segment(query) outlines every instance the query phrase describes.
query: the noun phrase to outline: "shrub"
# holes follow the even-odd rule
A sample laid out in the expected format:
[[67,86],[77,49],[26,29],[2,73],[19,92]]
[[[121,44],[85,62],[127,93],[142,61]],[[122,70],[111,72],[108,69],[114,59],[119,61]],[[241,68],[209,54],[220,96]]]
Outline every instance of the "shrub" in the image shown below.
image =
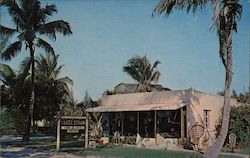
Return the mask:
[[0,108],[0,134],[3,135],[12,135],[16,134],[16,130],[15,121],[11,115],[10,112],[9,112],[4,108]]
[[[225,142],[226,145],[228,142],[228,136],[230,133],[234,133],[235,134],[237,138],[236,140],[238,144],[242,147],[249,147],[250,145],[250,105],[248,104],[243,104],[242,106],[238,106],[238,107],[233,106],[231,109],[230,116],[230,121],[227,138]],[[221,126],[221,122],[222,118],[220,117],[217,125],[216,126],[216,130],[218,136]]]

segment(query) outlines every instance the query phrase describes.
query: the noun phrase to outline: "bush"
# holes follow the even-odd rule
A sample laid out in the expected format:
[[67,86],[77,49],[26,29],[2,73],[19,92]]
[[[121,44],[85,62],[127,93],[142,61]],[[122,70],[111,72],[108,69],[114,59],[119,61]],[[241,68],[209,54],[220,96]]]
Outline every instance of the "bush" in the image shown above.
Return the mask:
[[[230,121],[227,138],[225,142],[226,145],[228,142],[228,136],[230,133],[234,133],[236,136],[237,137],[236,142],[242,147],[249,147],[250,145],[250,105],[248,104],[244,105],[244,103],[242,106],[238,106],[238,107],[233,106],[231,109],[230,116]],[[218,122],[219,122],[216,126],[217,135],[218,135],[221,127],[221,120],[222,120],[221,116]]]
[[16,130],[15,121],[11,115],[10,112],[9,112],[4,108],[0,108],[0,134],[3,135],[14,135],[16,134]]

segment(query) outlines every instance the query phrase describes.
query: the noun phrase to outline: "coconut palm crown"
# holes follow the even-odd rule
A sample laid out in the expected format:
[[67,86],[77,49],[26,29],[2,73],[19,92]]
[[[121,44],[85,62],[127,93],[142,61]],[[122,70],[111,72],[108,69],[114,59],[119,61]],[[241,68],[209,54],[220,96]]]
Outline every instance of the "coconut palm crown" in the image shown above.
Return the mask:
[[57,10],[55,5],[47,5],[44,7],[41,6],[40,1],[36,0],[20,0],[20,4],[13,0],[4,0],[1,5],[6,6],[8,10],[10,16],[16,28],[10,28],[0,25],[0,33],[2,36],[9,37],[17,33],[17,40],[8,46],[1,54],[1,58],[4,60],[10,60],[18,54],[21,50],[23,45],[27,49],[29,49],[31,53],[35,51],[34,46],[36,46],[44,49],[48,52],[54,53],[53,47],[40,36],[46,36],[55,41],[56,39],[56,33],[61,33],[64,35],[68,35],[72,34],[70,26],[68,22],[62,20],[58,20],[50,22],[47,22],[49,16],[51,16],[58,11]]
[[128,60],[128,63],[123,67],[123,71],[127,73],[129,75],[135,80],[139,83],[139,85],[136,91],[142,92],[149,91],[150,86],[151,82],[153,82],[157,83],[159,79],[160,75],[160,73],[158,69],[157,70],[157,65],[161,62],[157,60],[156,60],[152,66],[146,56],[142,57],[138,56],[135,56]]

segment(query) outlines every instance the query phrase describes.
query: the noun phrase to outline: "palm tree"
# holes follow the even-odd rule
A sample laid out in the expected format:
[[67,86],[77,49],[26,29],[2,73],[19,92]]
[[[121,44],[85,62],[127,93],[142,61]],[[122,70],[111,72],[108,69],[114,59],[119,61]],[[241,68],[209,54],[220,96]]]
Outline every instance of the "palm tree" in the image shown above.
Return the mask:
[[[29,91],[30,93],[30,82],[28,79],[28,74],[22,74],[23,71],[16,71],[13,69],[8,65],[4,64],[0,64],[0,80],[3,84],[1,87],[1,97],[1,105],[6,107],[14,116],[16,121],[16,130],[19,131],[23,131],[23,119],[28,111],[29,96],[28,93]],[[24,92],[28,92],[26,93],[24,93]]]
[[[59,109],[59,105],[65,103],[65,96],[69,95],[69,91],[68,84],[72,84],[72,80],[67,77],[58,78],[60,72],[62,68],[62,65],[58,65],[57,62],[58,56],[56,56],[46,53],[46,55],[41,55],[36,58],[36,74],[35,83],[37,92],[35,100],[36,106],[34,109],[34,113],[36,113],[34,120],[39,120],[44,119],[49,122],[53,122],[55,114]],[[22,93],[31,91],[30,90],[31,76],[27,71],[27,67],[30,67],[30,59],[28,56],[22,63],[18,72],[14,70],[9,66],[4,64],[0,64],[0,81],[2,81],[4,85],[2,87],[6,95],[5,99],[3,101],[9,110],[13,110],[20,115],[25,115],[28,111],[29,93]]]
[[58,65],[58,61],[59,55],[53,55],[49,53],[44,54],[46,55],[40,54],[41,55],[36,58],[36,66],[35,71],[37,75],[36,78],[39,82],[44,82],[45,84],[49,84],[48,83],[55,87],[55,86],[59,85],[61,87],[60,89],[64,91],[65,94],[70,95],[70,91],[68,87],[68,83],[69,85],[73,85],[73,81],[68,77],[64,77],[58,78],[62,68],[63,68],[64,65]]
[[35,56],[34,58],[35,50],[35,46],[45,49],[48,52],[54,53],[53,47],[43,39],[40,37],[46,36],[55,41],[56,39],[56,33],[61,33],[64,35],[68,35],[72,34],[71,29],[69,23],[62,20],[58,20],[50,22],[48,22],[48,17],[53,15],[57,10],[55,5],[47,5],[44,7],[42,7],[39,0],[22,0],[18,3],[14,0],[3,0],[2,5],[6,6],[11,17],[16,27],[17,28],[10,28],[0,25],[0,34],[8,38],[9,37],[15,34],[17,35],[17,41],[9,45],[1,54],[1,58],[4,60],[10,60],[18,54],[21,50],[24,45],[26,49],[30,49],[29,50],[31,61],[31,89],[30,108],[27,120],[27,125],[25,134],[22,141],[29,141],[30,130],[32,130],[33,110],[34,106],[35,92],[34,78],[35,72]]
[[[58,61],[59,55],[53,55],[49,53],[47,53],[44,55],[40,54],[36,59],[36,66],[35,71],[36,75],[35,79],[35,83],[38,90],[37,94],[36,103],[41,105],[35,108],[41,111],[41,118],[47,118],[47,120],[51,121],[59,109],[60,105],[62,105],[66,103],[66,99],[65,98],[71,94],[68,85],[73,85],[73,81],[68,77],[59,77],[60,72],[63,67],[63,65],[58,65]],[[39,113],[36,114],[39,115]]]
[[232,77],[232,32],[235,31],[237,32],[237,20],[239,20],[241,16],[242,10],[242,6],[239,2],[239,0],[193,0],[189,1],[185,0],[161,0],[155,8],[153,13],[164,14],[169,15],[173,9],[182,9],[186,8],[189,13],[190,9],[194,12],[196,12],[198,8],[203,8],[207,3],[211,3],[214,9],[213,14],[213,22],[218,34],[220,47],[219,51],[220,57],[225,68],[226,72],[225,79],[224,102],[223,114],[222,127],[219,136],[216,141],[206,152],[203,157],[207,158],[211,158],[217,157],[222,147],[227,135],[229,123],[230,111],[230,92]]
[[73,90],[71,90],[69,95],[65,97],[66,102],[65,103],[62,108],[63,112],[62,110],[63,115],[67,116],[71,116],[77,114],[77,113],[81,115],[80,113],[83,113],[84,109],[80,108],[82,109],[77,108],[80,106],[83,106],[83,102],[77,102],[79,101],[75,99],[74,96]]
[[128,60],[128,63],[123,67],[123,71],[127,73],[129,75],[135,80],[139,83],[139,84],[135,91],[138,92],[142,92],[151,91],[151,82],[153,82],[157,83],[159,79],[160,75],[159,69],[158,71],[157,69],[157,65],[161,62],[157,60],[156,60],[153,65],[152,67],[150,63],[150,61],[145,57],[147,56],[142,57],[138,56],[135,56]]

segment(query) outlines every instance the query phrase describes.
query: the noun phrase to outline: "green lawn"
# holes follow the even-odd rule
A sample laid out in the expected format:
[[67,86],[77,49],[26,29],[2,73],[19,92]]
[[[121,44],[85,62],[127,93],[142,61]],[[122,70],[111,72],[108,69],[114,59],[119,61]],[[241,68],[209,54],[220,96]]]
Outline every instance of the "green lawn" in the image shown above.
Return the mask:
[[[201,158],[202,156],[200,153],[190,152],[175,151],[159,150],[145,149],[141,149],[129,147],[124,147],[114,146],[112,147],[99,148],[93,149],[89,149],[85,150],[83,149],[79,151],[74,150],[70,151],[70,149],[62,149],[62,151],[66,151],[77,155],[94,155],[98,156],[99,155],[107,157],[111,157],[128,158],[156,158],[154,157],[161,158]],[[220,155],[219,158],[238,158],[235,156],[228,156]]]
[[[61,146],[62,148],[60,152],[65,152],[81,156],[91,155],[100,156],[110,157],[123,158],[156,158],[154,157],[161,158],[200,158],[201,154],[193,152],[174,151],[160,150],[141,149],[129,147],[113,146],[115,145],[108,147],[104,146],[93,149],[87,149],[83,148],[84,145],[82,141],[66,140],[68,141],[62,141]],[[26,147],[43,149],[51,151],[55,151],[56,145],[55,147],[56,142],[55,139],[48,139],[46,140],[40,140],[32,141],[28,143],[15,142],[11,142],[16,145],[14,146]],[[219,158],[238,158],[235,156],[224,156],[220,155]]]
[[161,158],[189,158],[193,155],[195,158],[196,156],[196,154],[190,153],[180,152],[168,151],[156,150],[142,149],[123,147],[113,147],[109,148],[98,148],[94,150],[84,150],[76,153],[76,154],[83,155],[95,155],[107,156],[123,158],[156,158],[154,157]]

